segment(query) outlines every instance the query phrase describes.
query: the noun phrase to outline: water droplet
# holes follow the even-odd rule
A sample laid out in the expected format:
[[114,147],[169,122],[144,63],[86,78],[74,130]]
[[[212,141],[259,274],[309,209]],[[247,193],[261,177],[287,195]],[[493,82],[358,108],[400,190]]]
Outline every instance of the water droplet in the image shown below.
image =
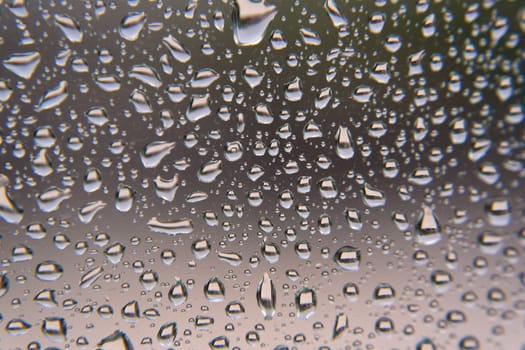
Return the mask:
[[66,340],[67,332],[67,326],[64,318],[58,317],[48,317],[43,320],[42,327],[42,332],[47,338],[53,342],[62,342]]
[[332,335],[332,339],[336,339],[337,338],[347,330],[349,326],[348,321],[348,317],[343,313],[341,312],[336,315]]
[[324,7],[331,20],[335,28],[348,25],[348,21],[347,19],[336,2],[336,0],[325,0],[324,5]]
[[175,306],[179,306],[183,304],[187,301],[188,295],[187,289],[186,286],[182,280],[178,278],[176,278],[174,283],[172,287],[170,289],[168,294],[168,298],[171,303]]
[[147,168],[153,168],[157,167],[164,157],[165,157],[172,151],[175,146],[175,142],[159,141],[154,141],[145,145],[140,156],[143,165]]
[[0,274],[0,297],[3,297],[9,290],[10,283],[9,280],[8,276],[4,273],[2,274]]
[[62,275],[64,271],[63,267],[61,265],[54,261],[49,260],[45,260],[37,265],[35,271],[35,276],[38,280],[45,281],[55,281],[59,279]]
[[16,318],[11,320],[10,320],[5,327],[8,334],[14,336],[19,336],[23,335],[29,331],[32,326],[31,325],[31,324],[24,320],[22,319]]
[[418,233],[417,238],[418,242],[422,244],[429,245],[435,244],[441,240],[441,227],[438,220],[433,211],[430,207],[425,206],[420,214],[418,219],[416,223],[416,229]]
[[83,207],[79,209],[78,216],[81,222],[87,224],[91,222],[97,213],[106,207],[107,203],[104,202],[100,200],[99,201],[95,201],[86,203]]
[[161,221],[156,218],[158,217],[154,217],[149,220],[147,224],[150,229],[155,232],[163,233],[171,235],[184,234],[188,234],[193,232],[193,225],[192,220],[188,219],[184,219],[165,221]]
[[234,4],[233,15],[233,30],[235,43],[240,46],[253,46],[259,44],[265,36],[267,28],[276,15],[277,13],[277,8],[275,5],[267,3],[266,0],[255,2],[248,0],[236,0]]
[[292,102],[296,102],[301,100],[303,95],[303,86],[302,81],[299,77],[295,77],[294,79],[285,84],[285,97],[288,101]]
[[68,199],[72,196],[72,192],[69,188],[63,189],[56,187],[50,187],[45,192],[41,193],[37,196],[37,202],[39,209],[45,212],[50,212],[58,210],[61,203]]
[[317,299],[316,294],[313,289],[308,288],[304,288],[295,294],[295,302],[297,313],[297,317],[301,319],[307,319],[311,317],[315,313],[317,305]]
[[274,285],[268,273],[264,273],[263,279],[259,282],[256,293],[256,297],[258,305],[264,315],[265,319],[271,319],[274,315],[276,311],[276,290]]
[[35,110],[39,112],[53,108],[57,107],[63,103],[69,95],[68,90],[68,85],[67,81],[60,81],[56,86],[46,91],[40,100],[39,104]]
[[177,335],[177,323],[175,322],[168,322],[170,323],[163,324],[159,329],[157,333],[157,339],[161,345],[165,346],[169,346],[175,343],[175,342]]
[[24,53],[13,53],[6,59],[3,62],[4,67],[13,73],[24,79],[29,80],[33,75],[35,71],[41,60],[41,56],[39,52],[26,52]]
[[205,68],[198,70],[194,75],[190,83],[191,87],[194,88],[206,88],[210,86],[212,84],[218,79],[219,79],[219,75],[214,69],[208,68]]
[[339,266],[345,270],[353,271],[358,270],[360,265],[361,255],[360,250],[354,247],[350,246],[343,246],[337,250],[333,257],[334,261]]
[[489,220],[490,224],[494,226],[508,226],[511,222],[512,216],[510,204],[509,200],[505,198],[506,199],[496,199],[489,202],[485,207],[485,211]]
[[208,300],[208,301],[213,302],[220,302],[224,301],[225,295],[225,288],[224,284],[219,278],[215,277],[207,281],[207,282],[204,287],[204,294]]
[[213,183],[222,172],[222,160],[212,160],[202,165],[198,173],[198,178],[200,182],[207,183]]
[[146,22],[146,16],[144,12],[132,12],[123,18],[118,29],[120,35],[123,38],[130,41],[134,41],[138,39],[143,28]]
[[87,288],[91,286],[97,279],[101,277],[104,271],[104,270],[102,266],[98,266],[88,271],[81,277],[79,285],[82,288]]
[[54,17],[55,23],[60,29],[69,41],[74,42],[72,43],[77,43],[81,42],[83,37],[83,33],[76,19],[68,15],[56,14]]
[[119,184],[116,193],[115,208],[121,212],[127,212],[131,210],[134,201],[135,193],[132,188],[127,185]]
[[146,291],[150,291],[156,287],[158,283],[159,279],[158,273],[156,271],[148,270],[141,274],[139,278],[139,281],[142,286]]
[[105,349],[126,350],[133,350],[134,348],[127,334],[120,330],[117,330],[108,336],[100,340],[101,341],[97,344],[100,349]]
[[377,207],[384,206],[386,202],[386,197],[383,192],[366,182],[362,188],[363,202],[366,206],[372,208]]
[[15,224],[20,223],[23,218],[23,210],[12,198],[7,188],[9,185],[9,180],[7,176],[0,174],[0,218],[6,222],[11,224]]
[[55,290],[51,289],[44,289],[39,292],[36,295],[33,300],[39,305],[40,305],[47,308],[52,308],[58,306],[58,303],[56,299],[56,295]]
[[144,64],[139,64],[133,66],[129,73],[129,77],[134,78],[146,84],[155,88],[159,88],[162,84],[161,78],[159,76],[156,70],[152,67],[148,65]]
[[173,58],[182,63],[188,62],[191,58],[191,54],[189,50],[179,42],[176,38],[171,35],[163,38],[163,43],[168,49]]
[[124,305],[121,310],[121,315],[124,320],[128,322],[135,323],[139,320],[140,316],[140,311],[138,301],[134,300],[133,300]]

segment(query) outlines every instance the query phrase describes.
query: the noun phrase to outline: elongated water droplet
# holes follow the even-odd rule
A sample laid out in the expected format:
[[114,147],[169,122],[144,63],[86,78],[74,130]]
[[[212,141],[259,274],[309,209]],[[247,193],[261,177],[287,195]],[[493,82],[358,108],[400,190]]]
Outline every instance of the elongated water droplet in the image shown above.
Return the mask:
[[348,20],[347,19],[343,14],[341,10],[336,2],[336,0],[325,0],[324,5],[324,7],[328,14],[331,20],[333,25],[336,27],[344,26],[348,24]]
[[69,41],[76,43],[81,42],[83,37],[83,33],[76,19],[68,15],[56,14],[54,17],[56,25],[57,25]]
[[191,59],[191,55],[190,51],[179,42],[176,38],[171,35],[163,38],[163,43],[168,49],[171,55],[178,61],[182,63],[186,63]]
[[4,273],[2,274],[0,274],[0,297],[3,297],[9,290],[10,282],[8,276]]
[[274,285],[268,273],[264,273],[263,279],[259,282],[256,293],[256,297],[258,305],[266,320],[267,319],[271,319],[274,315],[276,311],[276,290]]
[[6,59],[3,62],[4,67],[13,73],[24,79],[30,80],[41,60],[41,56],[39,52],[26,52],[24,53],[13,53]]
[[266,33],[267,28],[277,13],[277,6],[268,3],[264,0],[259,2],[253,2],[249,0],[236,0],[234,4],[233,15],[233,30],[235,43],[240,46],[251,46],[259,44],[263,39]]
[[157,167],[164,157],[165,157],[172,151],[175,146],[175,142],[159,141],[154,141],[145,145],[140,155],[141,160],[144,167],[149,168],[153,168]]
[[86,272],[81,278],[79,285],[82,288],[87,288],[91,286],[97,279],[101,277],[104,271],[104,270],[102,266],[98,266]]
[[348,329],[349,326],[348,321],[348,317],[343,313],[341,312],[336,315],[332,335],[332,339],[336,339],[337,338]]
[[100,200],[99,201],[95,201],[86,203],[83,207],[79,209],[78,216],[81,222],[87,224],[91,222],[97,213],[103,209],[108,205],[104,202]]
[[15,202],[13,200],[7,189],[9,184],[9,180],[7,176],[0,174],[0,218],[4,221],[11,224],[15,224],[20,222],[23,218],[23,209]]
[[61,203],[66,200],[72,197],[71,189],[67,188],[63,189],[56,187],[51,187],[44,192],[38,195],[37,200],[38,207],[44,212],[50,212],[58,210]]
[[46,91],[40,100],[39,105],[35,108],[38,112],[46,110],[57,107],[64,102],[68,95],[68,85],[67,81],[61,81],[54,87]]

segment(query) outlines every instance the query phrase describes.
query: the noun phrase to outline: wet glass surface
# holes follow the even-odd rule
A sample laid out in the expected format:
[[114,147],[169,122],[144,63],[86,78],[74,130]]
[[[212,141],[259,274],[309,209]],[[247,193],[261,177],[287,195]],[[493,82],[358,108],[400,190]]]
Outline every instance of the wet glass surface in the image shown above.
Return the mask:
[[275,1],[42,1],[0,0],[0,349],[247,349],[517,349],[525,347],[525,219],[524,49],[525,6],[518,1]]

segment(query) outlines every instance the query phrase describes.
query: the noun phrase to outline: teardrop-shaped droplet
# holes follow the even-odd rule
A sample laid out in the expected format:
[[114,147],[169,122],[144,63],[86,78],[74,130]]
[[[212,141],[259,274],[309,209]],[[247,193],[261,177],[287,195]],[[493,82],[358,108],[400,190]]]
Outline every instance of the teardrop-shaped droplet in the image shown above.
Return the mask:
[[170,289],[168,294],[168,298],[171,303],[175,306],[179,306],[186,302],[187,298],[188,298],[188,294],[186,286],[182,280],[178,278],[177,277],[173,285]]
[[58,303],[56,299],[56,295],[55,290],[51,289],[44,289],[39,292],[36,295],[33,300],[39,305],[40,305],[47,308],[52,308],[58,306]]
[[355,154],[353,141],[350,132],[348,128],[341,125],[338,129],[335,137],[336,141],[336,152],[338,156],[342,159],[351,159]]
[[274,285],[268,273],[264,273],[263,279],[259,282],[256,293],[256,297],[258,305],[266,320],[267,319],[271,319],[274,315],[276,311],[276,290]]
[[148,65],[144,64],[139,64],[133,66],[129,74],[130,77],[138,80],[153,87],[158,88],[162,85],[162,81],[157,72],[154,68]]
[[196,94],[191,96],[190,101],[188,107],[186,111],[186,115],[187,119],[191,122],[196,122],[209,116],[212,112],[209,104],[210,98],[210,94]]
[[149,291],[153,289],[157,286],[159,280],[159,276],[157,272],[152,270],[149,270],[142,273],[139,278],[139,281],[143,288],[147,291]]
[[417,241],[422,244],[429,245],[435,244],[441,240],[441,227],[437,218],[433,211],[430,207],[425,206],[420,214],[418,219],[416,223],[417,237]]
[[101,210],[106,207],[107,203],[103,202],[105,201],[98,200],[98,201],[89,202],[85,204],[82,208],[79,209],[78,216],[81,222],[86,224],[91,222],[97,213]]
[[133,105],[136,112],[142,114],[148,114],[153,112],[153,107],[152,109],[151,103],[148,97],[145,92],[139,89],[134,89],[131,93],[129,99],[132,104]]

